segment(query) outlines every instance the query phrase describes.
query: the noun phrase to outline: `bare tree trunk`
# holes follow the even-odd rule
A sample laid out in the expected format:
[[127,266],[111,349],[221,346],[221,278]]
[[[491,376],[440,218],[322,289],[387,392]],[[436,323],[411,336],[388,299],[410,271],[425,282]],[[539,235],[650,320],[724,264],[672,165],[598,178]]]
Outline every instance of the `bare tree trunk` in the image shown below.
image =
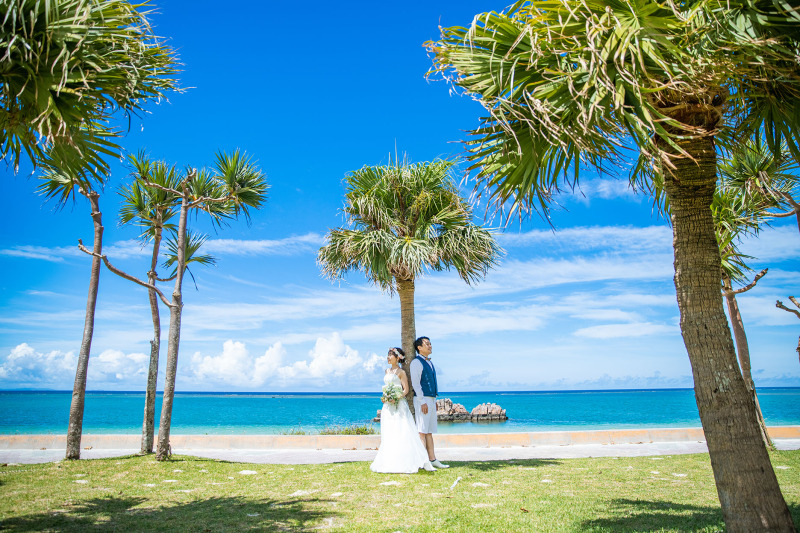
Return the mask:
[[81,192],[89,199],[94,228],[94,236],[93,251],[96,255],[92,259],[90,282],[87,301],[84,330],[79,355],[70,408],[68,431],[66,441],[66,459],[79,459],[82,434],[82,427],[88,366],[92,340],[101,264],[100,254],[102,254],[102,238],[103,234],[102,215],[99,208],[99,194],[94,191],[85,192],[82,188]]
[[[153,452],[154,436],[154,422],[158,367],[160,350],[160,340],[161,330],[158,300],[155,290],[148,289],[154,334],[151,344],[151,350],[145,401],[142,437],[140,453],[149,454]],[[162,229],[158,226],[155,231],[150,271],[148,273],[148,281],[151,285],[155,285],[157,276],[156,269],[162,234]]]
[[798,230],[800,230],[800,211],[799,209],[796,213],[796,218],[798,226]]
[[[397,278],[397,289],[401,306],[401,339],[402,347],[407,356],[403,367],[409,379],[409,386],[411,385],[410,380],[410,364],[416,355],[414,347],[414,342],[416,338],[415,321],[415,307],[414,303],[415,291],[415,283],[413,279],[401,279]],[[413,400],[413,390],[407,395],[407,401],[412,414],[414,413]]]
[[761,411],[753,378],[752,379],[750,356],[748,343],[736,296],[733,292],[730,278],[724,275],[722,279],[724,292],[729,314],[731,326],[735,340],[736,348],[743,378],[748,389],[752,395],[756,409],[756,414],[759,425],[762,438],[767,446],[771,447],[772,443]]
[[186,261],[185,252],[187,219],[188,213],[188,192],[184,181],[184,187],[179,221],[177,251],[177,271],[170,312],[170,324],[168,336],[168,348],[161,414],[156,455],[156,460],[163,461],[168,459],[171,454],[169,440],[179,349],[182,307],[182,284]]
[[[786,311],[795,314],[800,319],[800,311],[795,310],[787,307],[778,299],[776,302],[776,307]],[[790,301],[800,310],[800,303],[798,303],[797,299],[792,296],[789,296]],[[798,344],[796,350],[798,354],[800,360],[800,336],[798,339]]]
[[675,284],[680,313],[680,326],[693,371],[696,400],[707,443],[724,521],[729,532],[777,531],[794,532],[795,528],[772,467],[766,447],[760,434],[753,399],[746,386],[738,366],[730,330],[723,309],[720,287],[721,260],[710,207],[716,184],[716,155],[713,139],[709,137],[701,140],[677,141],[692,158],[673,157],[674,169],[666,168],[665,187],[670,203],[674,238]]

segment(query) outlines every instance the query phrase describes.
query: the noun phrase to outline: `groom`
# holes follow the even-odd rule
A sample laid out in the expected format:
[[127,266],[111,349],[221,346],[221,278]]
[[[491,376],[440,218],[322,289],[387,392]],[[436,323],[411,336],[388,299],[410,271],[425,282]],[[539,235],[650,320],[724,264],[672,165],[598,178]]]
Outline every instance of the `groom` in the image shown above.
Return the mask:
[[428,337],[422,336],[415,340],[414,345],[415,349],[418,354],[410,364],[411,381],[415,395],[413,399],[414,404],[417,427],[423,445],[426,449],[432,465],[437,468],[447,468],[450,466],[441,463],[436,459],[434,451],[434,443],[432,435],[437,431],[437,421],[436,398],[438,392],[435,369],[430,359],[432,351],[431,341]]

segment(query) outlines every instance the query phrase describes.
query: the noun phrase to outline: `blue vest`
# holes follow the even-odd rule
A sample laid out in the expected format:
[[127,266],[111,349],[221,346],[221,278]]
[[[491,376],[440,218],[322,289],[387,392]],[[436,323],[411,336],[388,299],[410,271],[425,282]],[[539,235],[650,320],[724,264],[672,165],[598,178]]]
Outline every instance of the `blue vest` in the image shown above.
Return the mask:
[[436,376],[435,372],[431,364],[422,356],[417,356],[416,359],[420,361],[423,370],[421,376],[420,383],[424,396],[429,397],[436,397],[438,394],[438,390]]

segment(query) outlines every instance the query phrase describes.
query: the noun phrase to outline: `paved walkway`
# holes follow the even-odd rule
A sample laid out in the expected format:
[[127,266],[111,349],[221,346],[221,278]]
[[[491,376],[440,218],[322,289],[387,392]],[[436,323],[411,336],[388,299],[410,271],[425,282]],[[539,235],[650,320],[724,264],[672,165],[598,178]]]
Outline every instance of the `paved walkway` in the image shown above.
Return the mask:
[[[534,444],[526,445],[507,444],[519,441],[521,434],[509,434],[503,439],[500,434],[493,434],[492,445],[474,445],[486,440],[486,435],[471,436],[459,435],[437,435],[437,457],[443,461],[478,461],[588,457],[676,455],[707,452],[705,441],[696,439],[693,431],[679,430],[658,433],[665,441],[641,441],[641,430],[613,431],[614,440],[608,440],[609,432],[560,432],[523,434]],[[174,454],[186,455],[238,462],[282,464],[311,464],[373,460],[379,440],[373,436],[359,440],[329,439],[315,441],[319,449],[299,445],[307,444],[304,439],[267,439],[263,435],[247,439],[241,436],[208,437],[194,436],[175,436],[172,441]],[[35,436],[0,436],[0,463],[37,463],[59,461],[65,457],[64,437],[48,436],[55,445],[44,447],[30,445],[43,443]],[[98,445],[80,451],[82,459],[92,459],[132,455],[138,452],[138,438],[134,436],[85,436],[83,444],[90,442]],[[800,437],[797,438],[774,438],[776,448],[783,450],[800,450]],[[783,434],[794,437],[799,428]],[[251,443],[260,443],[258,447],[246,447]],[[337,448],[335,442],[348,444]],[[263,442],[271,442],[273,446],[265,446]],[[114,447],[114,443],[126,445]]]

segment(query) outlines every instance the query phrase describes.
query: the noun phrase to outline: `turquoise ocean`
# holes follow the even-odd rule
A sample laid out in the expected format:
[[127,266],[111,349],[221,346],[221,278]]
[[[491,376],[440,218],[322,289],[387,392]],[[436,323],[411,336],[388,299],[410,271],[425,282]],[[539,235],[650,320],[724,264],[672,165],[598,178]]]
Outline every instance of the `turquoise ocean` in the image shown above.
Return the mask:
[[[456,392],[439,395],[465,406],[468,411],[482,403],[496,403],[507,411],[509,421],[489,423],[440,423],[439,432],[446,433],[520,432],[667,427],[701,427],[692,389],[658,389],[653,390],[615,390],[532,392]],[[369,424],[381,405],[379,393],[250,393],[182,392],[175,395],[171,430],[173,434],[279,434],[295,430],[315,433],[324,427]],[[0,391],[0,434],[57,434],[66,433],[71,392],[57,391]],[[144,398],[142,392],[86,392],[83,433],[135,434],[141,432]],[[758,390],[759,400],[768,425],[800,425],[800,388],[763,388]],[[159,393],[156,406],[156,426],[162,399]]]

